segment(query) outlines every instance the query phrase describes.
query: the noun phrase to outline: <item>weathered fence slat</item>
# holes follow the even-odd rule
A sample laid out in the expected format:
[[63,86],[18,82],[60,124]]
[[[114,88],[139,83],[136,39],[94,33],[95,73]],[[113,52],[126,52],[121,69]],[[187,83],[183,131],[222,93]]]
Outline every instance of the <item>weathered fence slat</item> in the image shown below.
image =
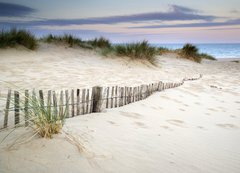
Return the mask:
[[44,100],[43,91],[41,90],[39,90],[39,94],[40,102],[42,109],[44,109]]
[[55,91],[53,91],[53,109],[56,117],[58,114],[57,101],[57,97]]
[[68,90],[65,90],[65,103],[66,101],[65,114],[66,118],[70,117],[69,116],[69,95]]
[[80,105],[80,89],[77,89],[77,111],[76,115],[80,115],[81,108]]
[[93,105],[92,112],[101,112],[102,106],[102,92],[103,88],[101,87],[95,86],[97,87],[93,87],[92,96],[93,94]]
[[24,114],[25,122],[25,126],[28,126],[29,122],[29,110],[28,112],[29,106],[29,91],[27,90],[25,90],[25,95],[24,110]]
[[64,114],[63,109],[64,102],[63,99],[63,91],[61,91],[60,94],[59,107],[59,114],[62,119]]
[[111,108],[113,108],[114,94],[114,87],[112,87],[111,92]]
[[52,103],[51,99],[52,101],[52,91],[50,90],[48,91],[47,104],[47,108],[50,113],[51,111],[52,107],[51,109]]
[[75,107],[74,94],[74,89],[72,89],[71,94],[71,116],[74,117],[75,115]]
[[115,108],[118,107],[118,86],[115,86]]
[[5,111],[4,120],[4,128],[6,128],[8,124],[8,119],[9,111],[11,96],[11,90],[8,90],[7,98],[6,103]]
[[85,101],[85,97],[86,93],[85,95],[86,89],[82,89],[82,114],[85,114],[85,104],[86,106]]
[[89,89],[87,89],[86,102],[86,114],[90,113],[89,112]]
[[107,91],[105,92],[107,92],[106,99],[106,108],[109,108],[109,87],[107,87]]
[[20,120],[20,112],[19,97],[19,92],[18,91],[14,91],[14,105],[15,119],[15,125],[19,124]]

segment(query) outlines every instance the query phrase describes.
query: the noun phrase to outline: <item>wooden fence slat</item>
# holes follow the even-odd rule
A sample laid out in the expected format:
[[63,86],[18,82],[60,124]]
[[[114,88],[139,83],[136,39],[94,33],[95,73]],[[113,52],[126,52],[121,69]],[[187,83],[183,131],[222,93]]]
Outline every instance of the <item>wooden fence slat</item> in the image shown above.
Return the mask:
[[65,90],[65,100],[66,104],[65,111],[66,113],[65,114],[66,118],[69,118],[69,95],[68,90]]
[[8,92],[7,97],[5,110],[4,121],[4,126],[2,127],[6,128],[8,124],[8,119],[9,111],[11,96],[11,91],[9,88]]
[[106,101],[106,108],[109,108],[109,87],[107,87],[107,91],[105,92],[107,92]]
[[92,91],[93,97],[93,111],[91,112],[101,112],[102,108],[102,92],[103,88],[98,86],[94,87],[93,88],[93,93]]
[[86,102],[86,114],[90,113],[89,112],[89,89],[87,89]]
[[124,105],[128,104],[127,103],[126,94],[127,96],[127,87],[124,87]]
[[43,91],[41,90],[39,90],[39,97],[40,101],[39,99],[42,109],[44,109],[44,100]]
[[90,113],[94,112],[93,111],[94,97],[94,87],[92,87],[91,92],[91,96],[90,109]]
[[113,108],[114,94],[114,87],[112,87],[111,92],[111,108]]
[[123,101],[124,91],[124,87],[120,87],[120,105],[118,106],[123,106]]
[[29,106],[29,91],[27,90],[25,90],[25,94],[24,109],[24,114],[25,122],[25,126],[28,126],[29,124],[29,110],[28,112]]
[[75,115],[75,107],[74,94],[74,89],[72,89],[71,94],[71,116],[74,117]]
[[125,100],[126,105],[129,104],[128,102],[129,88],[130,87],[126,87]]
[[136,87],[133,87],[133,102],[135,102],[136,91]]
[[19,124],[20,120],[20,112],[19,97],[19,92],[18,91],[14,91],[14,105],[15,119],[15,125]]
[[63,104],[64,106],[63,97],[63,91],[61,91],[60,94],[59,107],[59,114],[62,119],[63,117],[63,112],[64,114],[63,109]]
[[85,95],[86,89],[82,89],[82,114],[85,114],[85,104],[86,106],[85,101],[85,97],[86,93]]
[[52,107],[51,109],[52,105],[52,91],[50,90],[48,90],[47,104],[47,108],[50,113],[51,111]]
[[55,116],[59,115],[58,114],[57,102],[57,98],[56,93],[57,92],[53,91],[53,108]]
[[118,107],[118,86],[115,86],[115,108]]
[[80,89],[77,89],[77,111],[76,115],[80,115],[81,111],[80,113],[81,110],[80,103]]

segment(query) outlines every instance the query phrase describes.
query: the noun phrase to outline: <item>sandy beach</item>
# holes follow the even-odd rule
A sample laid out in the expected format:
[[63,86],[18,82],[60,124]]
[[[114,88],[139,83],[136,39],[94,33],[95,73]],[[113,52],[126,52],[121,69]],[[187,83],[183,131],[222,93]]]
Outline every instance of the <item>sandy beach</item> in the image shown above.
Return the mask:
[[[95,52],[88,50],[78,49],[44,43],[35,51],[30,51],[23,48],[0,50],[0,89],[3,96],[9,87],[13,89],[21,88],[28,89],[58,90],[91,87],[98,85],[103,86],[133,86],[161,81],[168,81],[177,82],[187,77],[195,77],[202,73],[202,78],[195,81],[188,81],[179,87],[155,93],[146,99],[119,108],[107,109],[100,113],[89,114],[67,119],[61,134],[55,135],[53,139],[43,139],[35,136],[30,140],[18,145],[10,146],[19,135],[26,134],[25,140],[32,136],[31,129],[17,128],[0,146],[0,173],[6,173],[15,172],[19,173],[32,172],[51,173],[78,172],[90,173],[99,172],[130,172],[135,173],[156,172],[177,173],[181,172],[190,173],[238,173],[240,169],[240,86],[240,63],[228,61],[217,61],[203,60],[202,64],[179,58],[174,54],[165,54],[157,57],[157,67],[145,62],[131,61],[127,58],[107,57],[102,56]],[[0,140],[10,132],[3,130],[0,134]],[[0,112],[0,122],[2,127],[3,112]]]

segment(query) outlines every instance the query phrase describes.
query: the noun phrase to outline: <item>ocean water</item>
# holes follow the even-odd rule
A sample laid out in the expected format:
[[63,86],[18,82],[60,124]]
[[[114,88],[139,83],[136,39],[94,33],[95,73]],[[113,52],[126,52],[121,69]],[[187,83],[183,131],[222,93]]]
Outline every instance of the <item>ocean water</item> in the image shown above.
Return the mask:
[[[200,53],[206,53],[211,55],[215,57],[216,58],[240,58],[240,43],[228,44],[223,43],[219,44],[193,44],[198,47]],[[161,47],[165,47],[171,49],[175,49],[182,48],[184,44],[153,44],[154,46]]]

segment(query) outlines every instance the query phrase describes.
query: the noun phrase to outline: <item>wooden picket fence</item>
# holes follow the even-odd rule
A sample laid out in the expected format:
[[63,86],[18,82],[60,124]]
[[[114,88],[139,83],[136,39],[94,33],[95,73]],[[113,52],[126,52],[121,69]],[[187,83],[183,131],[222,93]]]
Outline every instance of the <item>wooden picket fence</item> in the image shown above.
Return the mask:
[[13,120],[13,125],[25,124],[26,127],[28,124],[29,111],[31,108],[29,105],[29,98],[36,98],[40,99],[41,105],[45,107],[52,107],[60,112],[64,110],[65,107],[66,113],[66,118],[74,117],[75,116],[93,113],[100,112],[104,109],[120,107],[128,104],[142,100],[148,97],[155,92],[176,87],[183,85],[184,81],[191,80],[196,80],[202,77],[202,75],[198,76],[200,77],[194,78],[184,79],[180,82],[174,83],[166,83],[160,82],[147,85],[143,85],[132,87],[121,87],[117,86],[107,87],[102,87],[96,86],[92,88],[88,89],[81,89],[60,91],[58,94],[54,91],[49,90],[44,94],[43,90],[39,90],[37,93],[34,89],[31,93],[28,89],[23,92],[8,90],[4,112],[4,116],[2,125],[0,125],[0,129],[9,127],[9,119]]

